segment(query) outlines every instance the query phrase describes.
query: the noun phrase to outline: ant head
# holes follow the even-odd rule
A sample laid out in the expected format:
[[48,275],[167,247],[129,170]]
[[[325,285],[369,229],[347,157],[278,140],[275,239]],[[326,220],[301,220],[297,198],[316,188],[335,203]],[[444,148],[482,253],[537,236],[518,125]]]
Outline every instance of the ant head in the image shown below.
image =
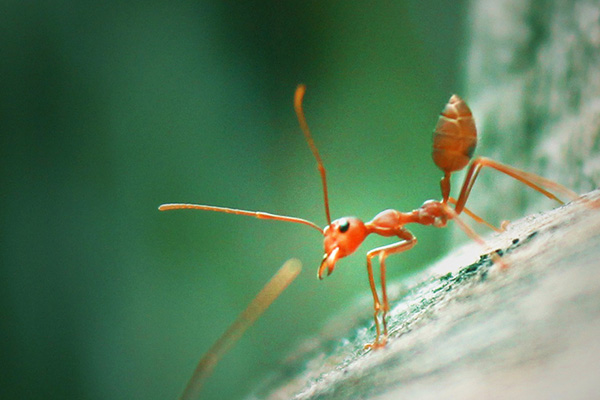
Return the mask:
[[321,264],[318,271],[318,278],[323,280],[323,273],[327,268],[327,276],[333,272],[336,262],[340,259],[353,253],[360,245],[369,233],[364,223],[359,219],[355,217],[346,217],[335,220],[323,230],[324,238],[324,247],[325,253]]
[[306,89],[304,85],[299,85],[295,93],[294,100],[294,106],[299,122],[301,128],[308,144],[317,162],[318,169],[321,176],[324,199],[325,212],[328,225],[322,232],[324,236],[324,243],[325,253],[321,264],[318,271],[318,278],[323,279],[323,273],[327,268],[327,275],[330,275],[334,269],[337,260],[353,253],[359,246],[370,232],[362,221],[354,217],[346,217],[331,221],[329,208],[329,204],[325,169],[317,148],[313,140],[303,112],[302,102]]

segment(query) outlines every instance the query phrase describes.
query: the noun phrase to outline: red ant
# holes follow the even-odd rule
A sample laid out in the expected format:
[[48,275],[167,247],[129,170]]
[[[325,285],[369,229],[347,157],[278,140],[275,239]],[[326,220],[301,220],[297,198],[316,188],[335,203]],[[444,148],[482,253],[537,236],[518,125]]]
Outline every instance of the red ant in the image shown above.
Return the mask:
[[[471,111],[465,102],[456,95],[452,96],[439,117],[433,136],[433,151],[432,156],[435,163],[444,173],[441,183],[442,201],[429,200],[416,210],[405,212],[390,209],[380,212],[370,221],[364,222],[355,217],[344,217],[331,221],[327,188],[325,168],[313,140],[304,115],[302,103],[305,92],[305,85],[298,85],[294,98],[294,107],[303,133],[316,160],[322,183],[327,226],[323,229],[312,222],[304,219],[267,213],[193,204],[164,204],[159,207],[160,211],[179,209],[196,209],[252,216],[257,218],[293,222],[307,225],[319,231],[324,237],[324,255],[318,271],[318,278],[322,279],[325,272],[330,276],[339,260],[355,252],[369,234],[375,234],[386,237],[397,237],[400,241],[367,251],[367,271],[374,302],[374,318],[376,330],[375,342],[364,347],[369,348],[378,348],[384,346],[387,341],[386,313],[390,310],[386,288],[386,273],[385,260],[389,255],[409,250],[417,243],[417,239],[405,226],[412,223],[434,226],[440,228],[445,226],[449,220],[456,220],[460,227],[474,240],[483,243],[482,239],[457,217],[464,211],[476,221],[498,230],[467,209],[465,205],[475,181],[483,167],[490,167],[507,175],[538,191],[551,199],[563,204],[555,195],[544,189],[544,187],[571,198],[576,198],[577,194],[559,184],[539,176],[500,163],[484,157],[477,157],[471,162],[459,195],[457,199],[450,197],[450,177],[452,173],[463,169],[469,162],[474,152],[477,141],[477,132]],[[372,259],[379,258],[382,299],[379,297],[374,280]],[[383,333],[380,328],[380,319],[383,326]]]

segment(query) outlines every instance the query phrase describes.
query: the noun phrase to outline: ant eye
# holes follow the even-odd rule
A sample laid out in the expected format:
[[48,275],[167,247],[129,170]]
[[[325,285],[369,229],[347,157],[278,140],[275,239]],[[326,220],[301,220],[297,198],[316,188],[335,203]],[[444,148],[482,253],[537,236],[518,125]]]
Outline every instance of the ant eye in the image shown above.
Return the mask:
[[349,221],[345,219],[341,221],[339,225],[339,231],[342,233],[346,232],[349,229],[350,225]]

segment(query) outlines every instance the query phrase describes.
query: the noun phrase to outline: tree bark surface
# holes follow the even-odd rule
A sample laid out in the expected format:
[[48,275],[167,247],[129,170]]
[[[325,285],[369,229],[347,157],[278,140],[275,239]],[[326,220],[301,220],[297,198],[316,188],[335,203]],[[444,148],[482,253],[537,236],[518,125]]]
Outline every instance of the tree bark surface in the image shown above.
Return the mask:
[[[594,191],[575,201],[545,213],[530,216],[510,224],[504,232],[487,238],[488,248],[482,252],[481,246],[471,243],[456,250],[407,283],[396,285],[391,290],[395,296],[389,316],[390,340],[385,348],[373,351],[363,349],[364,344],[374,339],[374,328],[365,312],[370,306],[368,297],[358,301],[355,308],[331,323],[318,338],[308,341],[289,357],[284,366],[248,398],[255,399],[394,399],[405,398],[428,399],[451,398],[469,399],[596,398],[600,387],[600,261],[600,191]],[[505,267],[491,261],[489,253],[500,250]],[[349,318],[360,308],[364,312],[358,321]]]
[[[464,98],[473,111],[480,136],[480,141],[476,153],[551,179],[579,193],[590,191],[600,186],[600,3],[595,0],[479,0],[471,3],[468,21],[469,44],[466,54],[466,91]],[[502,218],[510,218],[544,209],[541,198],[515,181],[500,178],[495,174],[484,172],[473,190],[498,196],[473,196],[469,204],[485,216],[496,215]]]

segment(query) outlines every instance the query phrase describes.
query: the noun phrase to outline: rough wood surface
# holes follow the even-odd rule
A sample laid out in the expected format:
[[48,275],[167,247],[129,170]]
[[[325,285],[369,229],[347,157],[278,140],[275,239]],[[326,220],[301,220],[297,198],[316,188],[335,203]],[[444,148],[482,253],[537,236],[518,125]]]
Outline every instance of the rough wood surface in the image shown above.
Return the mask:
[[[466,92],[464,96],[474,113],[481,140],[477,153],[552,179],[580,193],[600,187],[600,53],[600,2],[593,0],[564,1],[559,0],[483,0],[471,3],[468,21],[470,43],[466,55]],[[469,205],[486,215],[495,212],[504,218],[540,210],[540,197],[523,189],[518,183],[509,180],[501,181],[491,174],[483,174],[474,190],[485,192],[497,191],[501,186],[502,196],[473,198]],[[503,201],[508,196],[514,201]]]
[[[594,191],[571,203],[542,214],[532,215],[510,224],[505,232],[487,238],[489,249],[483,252],[479,245],[468,244],[453,252],[407,283],[396,284],[392,291],[396,296],[389,316],[391,336],[388,346],[382,350],[366,351],[362,346],[374,338],[374,327],[367,314],[357,322],[346,315],[331,323],[319,337],[305,343],[289,358],[279,371],[262,384],[249,399],[389,399],[408,398],[429,399],[446,398],[479,399],[509,398],[514,399],[552,398],[593,399],[600,391],[600,362],[600,199],[600,191]],[[507,268],[491,263],[489,252],[500,250]],[[358,306],[367,311],[370,298],[366,298]]]

